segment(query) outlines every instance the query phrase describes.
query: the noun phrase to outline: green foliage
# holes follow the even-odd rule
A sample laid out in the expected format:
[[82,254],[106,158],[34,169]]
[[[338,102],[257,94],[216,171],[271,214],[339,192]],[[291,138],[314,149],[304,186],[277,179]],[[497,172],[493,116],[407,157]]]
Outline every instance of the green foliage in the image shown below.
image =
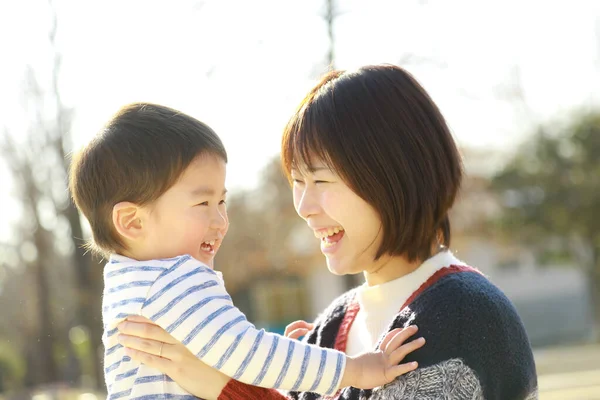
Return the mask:
[[526,245],[536,253],[540,264],[564,263],[569,258],[587,273],[593,312],[595,339],[600,340],[600,112],[578,114],[568,125],[558,129],[540,128],[531,141],[525,144],[503,170],[493,178],[492,187],[503,199],[504,211],[498,225],[514,240]]
[[506,211],[500,222],[502,229],[527,242],[531,242],[550,237],[577,237],[589,242],[592,247],[600,248],[600,154],[600,112],[577,115],[570,124],[560,129],[540,128],[530,141],[525,144],[503,170],[494,177],[491,187],[500,194]]
[[26,367],[22,355],[14,345],[14,344],[7,340],[0,338],[0,386],[5,391],[19,389],[24,376]]

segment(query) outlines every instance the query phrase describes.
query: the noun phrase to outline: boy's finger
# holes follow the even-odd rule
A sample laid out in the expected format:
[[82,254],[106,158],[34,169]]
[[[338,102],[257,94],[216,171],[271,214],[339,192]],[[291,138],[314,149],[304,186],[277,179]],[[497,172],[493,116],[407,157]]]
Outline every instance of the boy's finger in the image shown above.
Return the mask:
[[392,352],[389,358],[390,365],[397,365],[410,353],[422,347],[425,343],[425,339],[422,337],[417,339],[403,345],[397,349]]
[[159,357],[170,359],[171,349],[174,345],[162,342],[140,338],[135,336],[131,336],[123,334],[118,334],[118,342],[123,346],[127,348],[137,350],[151,355],[155,355]]
[[384,351],[388,344],[395,335],[402,331],[402,328],[396,328],[391,331],[387,333],[379,347],[380,350]]
[[290,332],[285,336],[292,339],[298,339],[298,338],[306,335],[309,331],[308,329],[300,328],[299,328]]
[[156,325],[145,323],[141,323],[129,321],[123,321],[117,327],[120,332],[129,335],[161,342],[174,344],[178,342],[174,338],[161,328]]
[[394,366],[388,368],[385,375],[389,382],[393,381],[396,378],[401,375],[405,374],[418,368],[418,362],[411,362]]
[[409,326],[403,329],[398,333],[394,335],[387,345],[383,350],[385,353],[389,354],[399,347],[410,337],[414,335],[418,331],[418,327],[414,325]]

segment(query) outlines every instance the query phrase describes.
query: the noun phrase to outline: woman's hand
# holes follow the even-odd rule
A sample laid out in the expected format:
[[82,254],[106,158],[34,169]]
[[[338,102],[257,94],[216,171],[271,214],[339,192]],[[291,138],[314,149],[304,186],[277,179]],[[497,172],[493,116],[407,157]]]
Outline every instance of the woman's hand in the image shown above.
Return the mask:
[[138,316],[131,316],[117,326],[120,332],[118,339],[120,343],[126,347],[125,351],[131,358],[151,367],[159,370],[171,378],[187,391],[196,396],[209,400],[216,400],[225,386],[229,383],[230,378],[202,362],[183,345],[161,328],[148,319]]
[[285,329],[284,336],[294,339],[298,339],[300,337],[304,336],[314,328],[314,324],[302,320],[298,320],[289,324]]

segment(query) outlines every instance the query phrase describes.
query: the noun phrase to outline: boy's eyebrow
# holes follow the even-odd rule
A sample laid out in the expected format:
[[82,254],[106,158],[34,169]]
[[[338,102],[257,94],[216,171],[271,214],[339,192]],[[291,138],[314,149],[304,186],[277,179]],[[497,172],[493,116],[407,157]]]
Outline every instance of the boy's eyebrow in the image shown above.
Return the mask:
[[[215,192],[216,191],[212,188],[204,186],[202,186],[193,190],[191,193],[194,196],[214,196]],[[227,189],[223,189],[222,195],[224,195],[227,193]]]

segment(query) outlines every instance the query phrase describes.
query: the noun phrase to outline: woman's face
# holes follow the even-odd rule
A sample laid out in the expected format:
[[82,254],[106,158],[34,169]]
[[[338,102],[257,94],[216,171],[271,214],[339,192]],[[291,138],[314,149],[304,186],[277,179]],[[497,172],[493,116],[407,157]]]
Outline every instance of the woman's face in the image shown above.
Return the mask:
[[297,212],[306,222],[320,241],[321,249],[327,260],[328,270],[337,275],[353,274],[374,270],[381,261],[375,263],[374,259],[381,242],[382,228],[380,216],[374,208],[350,189],[348,185],[333,171],[324,162],[316,161],[311,167],[305,166],[292,170],[294,206]]

